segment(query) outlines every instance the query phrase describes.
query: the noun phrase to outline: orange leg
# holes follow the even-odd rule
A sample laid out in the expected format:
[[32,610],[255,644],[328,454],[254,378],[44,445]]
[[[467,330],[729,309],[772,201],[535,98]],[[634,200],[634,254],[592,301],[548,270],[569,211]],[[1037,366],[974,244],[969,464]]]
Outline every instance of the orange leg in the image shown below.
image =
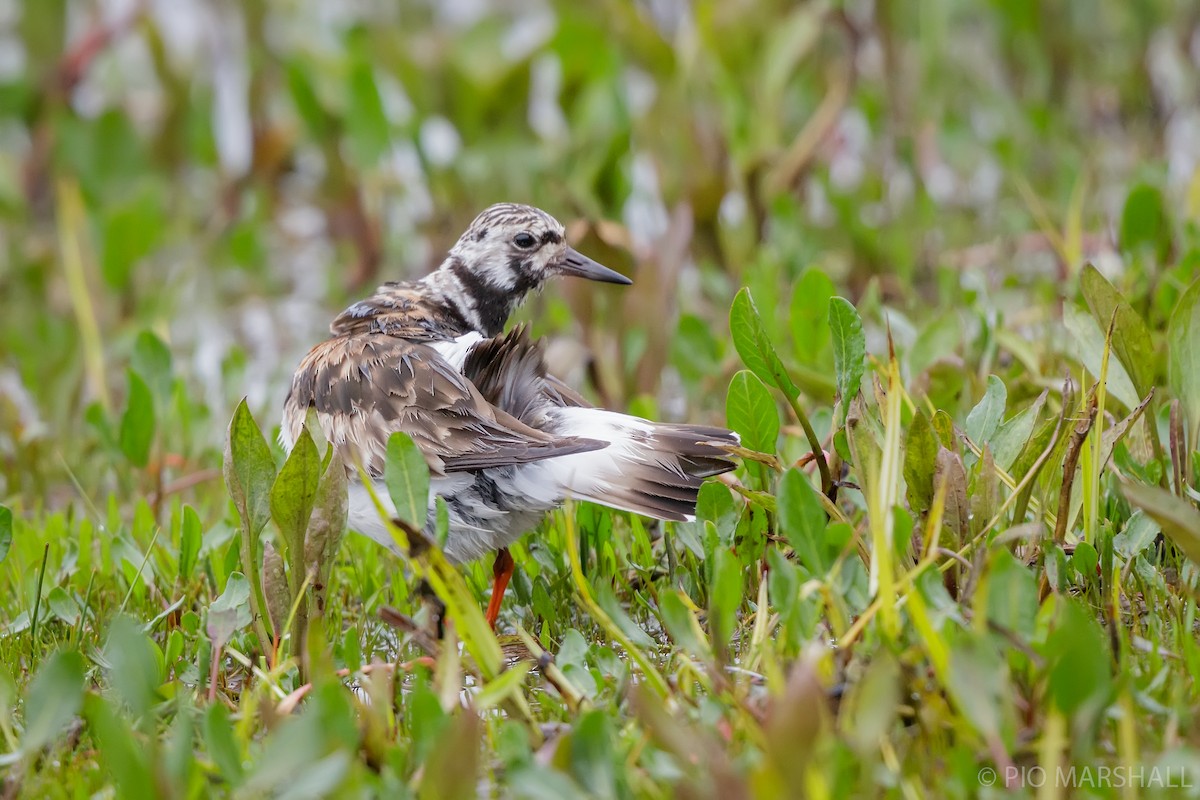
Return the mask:
[[489,604],[486,614],[486,620],[494,631],[505,591],[515,568],[515,563],[507,548],[502,548],[497,553],[493,568],[494,584]]

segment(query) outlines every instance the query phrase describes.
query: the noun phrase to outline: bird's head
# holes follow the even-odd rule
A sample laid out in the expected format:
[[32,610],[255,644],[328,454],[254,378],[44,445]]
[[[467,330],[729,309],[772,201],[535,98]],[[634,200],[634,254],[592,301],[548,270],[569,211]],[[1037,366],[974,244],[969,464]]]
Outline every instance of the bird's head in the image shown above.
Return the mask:
[[499,333],[512,310],[516,308],[529,292],[540,289],[548,279],[558,276],[574,276],[602,282],[629,285],[631,280],[581,254],[567,244],[563,225],[544,211],[527,205],[503,203],[491,206],[478,215],[452,248],[441,270],[452,273],[458,285],[455,300],[468,320],[489,336]]
[[583,277],[591,280],[628,285],[632,283],[629,279],[581,254],[565,243],[565,226],[544,211],[527,205],[503,203],[491,206],[478,215],[451,250],[450,255],[462,263],[478,279],[497,289],[522,293],[538,288],[548,279],[560,275]]

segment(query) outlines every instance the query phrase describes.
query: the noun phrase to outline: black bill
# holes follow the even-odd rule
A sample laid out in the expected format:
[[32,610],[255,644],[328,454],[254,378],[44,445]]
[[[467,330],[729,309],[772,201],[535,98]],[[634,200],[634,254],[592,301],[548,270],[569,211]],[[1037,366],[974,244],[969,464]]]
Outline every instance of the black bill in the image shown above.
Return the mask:
[[585,278],[590,280],[625,285],[632,285],[632,280],[625,276],[604,266],[582,254],[572,248],[568,248],[563,258],[559,263],[557,268],[560,274]]

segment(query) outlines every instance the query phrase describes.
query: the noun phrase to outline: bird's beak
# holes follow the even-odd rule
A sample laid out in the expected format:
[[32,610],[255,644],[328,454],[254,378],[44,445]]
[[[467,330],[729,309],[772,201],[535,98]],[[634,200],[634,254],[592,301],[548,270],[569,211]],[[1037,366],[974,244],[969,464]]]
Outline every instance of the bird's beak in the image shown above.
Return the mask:
[[556,264],[556,269],[559,274],[584,278],[595,281],[625,285],[632,285],[632,280],[625,276],[596,262],[572,248],[567,248],[563,258]]

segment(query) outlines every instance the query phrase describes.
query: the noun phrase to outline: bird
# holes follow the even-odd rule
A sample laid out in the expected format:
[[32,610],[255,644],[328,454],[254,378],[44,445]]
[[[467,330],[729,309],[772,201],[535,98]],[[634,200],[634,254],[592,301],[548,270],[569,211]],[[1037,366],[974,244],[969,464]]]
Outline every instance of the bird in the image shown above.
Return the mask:
[[430,469],[429,511],[423,532],[431,536],[436,524],[436,497],[443,497],[450,520],[443,554],[454,565],[495,552],[492,593],[485,618],[494,630],[514,564],[507,547],[537,526],[545,514],[572,498],[671,522],[694,519],[699,489],[704,479],[735,469],[728,447],[739,443],[737,434],[720,427],[655,422],[595,406],[547,370],[543,345],[523,324],[504,332],[508,319],[524,300],[554,278],[571,276],[609,284],[630,285],[632,280],[580,253],[567,243],[564,225],[546,212],[528,205],[505,203],[489,206],[474,219],[436,270],[413,282],[386,282],[368,297],[347,307],[330,324],[331,337],[312,348],[295,370],[284,406],[280,439],[289,452],[300,436],[310,409],[350,475],[348,527],[394,550],[393,540],[358,473],[360,464],[389,513],[394,513],[382,480],[388,438],[399,430],[412,438]]

